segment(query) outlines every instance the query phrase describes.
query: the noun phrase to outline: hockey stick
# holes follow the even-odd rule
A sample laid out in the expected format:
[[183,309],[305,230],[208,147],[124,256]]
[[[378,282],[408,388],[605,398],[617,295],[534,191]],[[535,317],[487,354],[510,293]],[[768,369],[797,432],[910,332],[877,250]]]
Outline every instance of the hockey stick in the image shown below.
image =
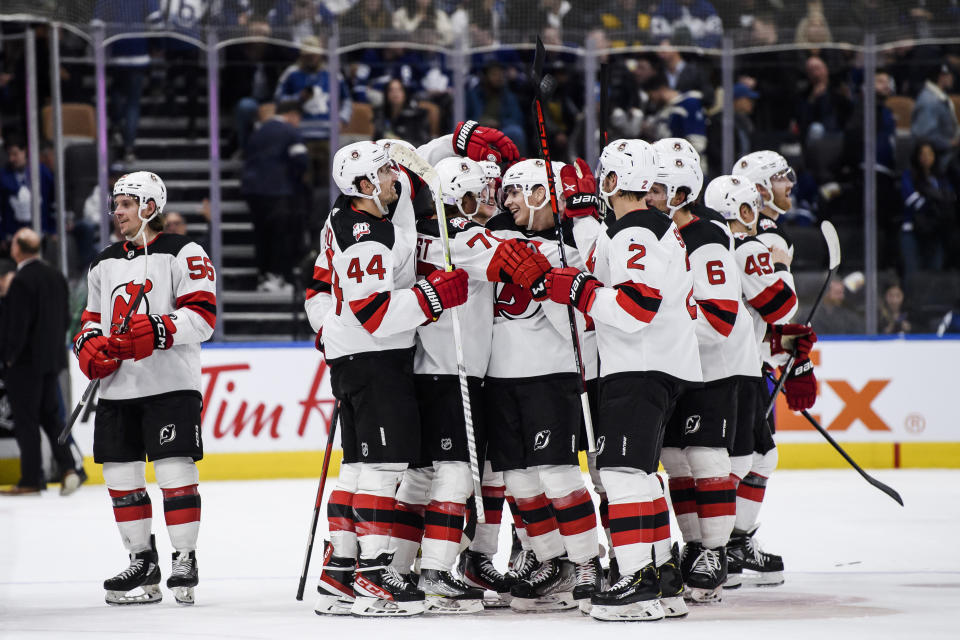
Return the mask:
[[323,498],[326,480],[328,473],[334,439],[340,412],[340,403],[338,399],[334,405],[333,413],[331,419],[331,427],[329,432],[318,486],[310,531],[308,537],[304,560],[296,597],[297,602],[303,599],[310,561]]
[[[102,379],[98,378],[89,382],[79,401],[72,412],[69,420],[59,434],[57,440],[60,445],[65,444],[79,416],[98,390]],[[146,222],[142,222],[138,235],[142,236],[144,252],[144,272],[143,281],[132,303],[124,317],[117,333],[126,333],[130,319],[140,305],[144,297],[147,279],[148,245],[145,234]]]
[[[900,505],[904,506],[903,500],[898,492],[889,486],[876,479],[863,470],[832,437],[807,410],[802,410],[801,413],[810,423],[866,481],[889,496]],[[767,372],[768,377],[772,382],[773,378],[771,373]]]
[[[601,151],[608,145],[608,127],[609,95],[610,67],[608,62],[603,62],[600,68],[600,109],[599,120]],[[596,194],[600,205],[601,220],[605,219],[607,211],[607,205],[605,199],[601,197],[600,190],[601,182],[598,178]]]
[[[808,314],[805,324],[809,326],[820,304],[831,279],[838,269],[841,259],[841,253],[838,235],[833,225],[828,221],[822,221],[820,228],[827,245],[829,259],[827,275]],[[783,368],[783,373],[775,383],[775,387],[768,402],[764,416],[769,417],[785,381],[791,372],[796,357],[792,354]]]
[[[457,361],[458,376],[462,402],[469,460],[474,489],[474,498],[478,522],[486,523],[482,500],[481,483],[481,470],[478,458],[471,403],[466,369],[464,360],[463,345],[458,307],[454,307],[449,310],[452,314],[452,322]],[[443,248],[444,270],[448,272],[453,270],[445,209],[442,199],[440,178],[434,168],[414,151],[401,145],[391,145],[389,153],[392,159],[413,172],[426,182],[432,192],[436,209]]]
[[[543,66],[545,58],[545,49],[542,41],[538,36],[534,61],[534,78],[538,81],[533,104],[534,117],[537,124],[541,156],[546,166],[548,192],[554,219],[561,267],[566,268],[568,264],[565,255],[565,245],[556,190],[555,180],[545,126],[542,104],[542,100],[549,97],[556,88],[556,81],[550,74],[543,75]],[[581,346],[573,307],[567,305],[567,310],[576,367],[579,374],[581,391],[580,395],[587,439],[587,450],[592,453],[596,451],[596,444],[585,379],[585,369],[583,364]]]

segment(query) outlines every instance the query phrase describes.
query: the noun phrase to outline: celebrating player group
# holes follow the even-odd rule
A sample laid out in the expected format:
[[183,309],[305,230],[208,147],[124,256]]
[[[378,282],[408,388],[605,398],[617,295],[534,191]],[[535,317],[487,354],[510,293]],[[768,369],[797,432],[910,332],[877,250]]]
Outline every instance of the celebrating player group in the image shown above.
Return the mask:
[[[392,617],[422,614],[467,614],[495,606],[530,612],[576,609],[599,620],[654,620],[687,615],[688,603],[719,603],[724,588],[782,583],[783,560],[761,550],[754,537],[767,479],[777,465],[777,450],[766,408],[771,396],[763,373],[781,370],[788,406],[797,411],[813,406],[817,385],[808,355],[817,337],[807,325],[789,323],[798,306],[790,265],[794,248],[776,220],[789,206],[794,173],[782,156],[769,150],[749,154],[704,188],[699,155],[685,139],[615,140],[604,147],[595,172],[582,158],[569,165],[520,158],[516,146],[502,132],[469,121],[419,149],[397,139],[349,144],[335,154],[332,173],[341,193],[327,219],[305,307],[331,372],[344,459],[327,507],[328,529],[315,609],[318,614]],[[504,504],[512,511],[516,542],[507,567],[494,567]],[[580,470],[578,453],[595,445],[586,457],[597,505]],[[667,490],[681,531],[671,535]]]

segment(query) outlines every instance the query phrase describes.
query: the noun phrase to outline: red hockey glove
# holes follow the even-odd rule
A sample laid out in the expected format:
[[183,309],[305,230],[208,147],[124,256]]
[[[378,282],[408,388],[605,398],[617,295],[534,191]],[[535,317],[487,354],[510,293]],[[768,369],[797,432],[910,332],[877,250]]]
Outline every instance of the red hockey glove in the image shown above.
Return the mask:
[[808,357],[813,345],[818,340],[815,332],[808,325],[794,324],[784,324],[780,325],[769,325],[771,354],[776,355],[783,353],[793,353],[798,360],[804,359]]
[[592,305],[596,289],[603,286],[598,279],[591,275],[572,267],[556,268],[547,273],[545,280],[547,294],[551,300],[561,304],[569,304],[586,314]]
[[99,329],[91,329],[77,333],[74,339],[74,352],[78,359],[81,371],[88,379],[93,380],[103,378],[111,374],[119,368],[120,363],[106,354],[108,339],[104,337]]
[[596,194],[596,180],[586,162],[582,158],[577,158],[575,163],[564,165],[560,173],[564,196],[566,200],[565,216],[571,218],[587,216],[599,218],[599,199]]
[[488,270],[488,276],[494,276],[496,281],[518,284],[529,289],[549,271],[552,267],[549,261],[537,248],[522,240],[516,239],[510,239],[499,244],[495,251]]
[[165,350],[173,346],[173,334],[177,331],[169,315],[151,314],[153,315],[137,314],[131,317],[126,333],[112,335],[109,339],[107,349],[107,355],[122,360],[132,359],[139,360],[150,356],[155,349]]
[[479,126],[476,121],[469,120],[464,122],[460,122],[455,129],[452,140],[454,152],[463,157],[468,157],[476,161],[492,161],[498,163],[513,163],[520,159],[519,150],[511,139],[497,129]]
[[449,272],[438,269],[425,278],[415,283],[413,289],[417,295],[420,305],[428,319],[436,321],[444,309],[459,306],[467,301],[468,276],[463,269],[455,269]]
[[[790,372],[784,384],[788,407],[794,411],[802,411],[810,408],[815,404],[817,389],[813,363],[805,358],[796,364]],[[785,375],[782,366],[780,375]]]

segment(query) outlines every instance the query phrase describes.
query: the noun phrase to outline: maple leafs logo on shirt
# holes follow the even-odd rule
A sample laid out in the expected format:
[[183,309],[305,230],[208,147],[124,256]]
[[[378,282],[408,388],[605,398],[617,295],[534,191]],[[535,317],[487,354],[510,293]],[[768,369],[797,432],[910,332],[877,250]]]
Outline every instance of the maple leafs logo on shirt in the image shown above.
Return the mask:
[[369,223],[365,222],[358,222],[353,225],[352,236],[358,241],[362,236],[370,234],[371,232]]

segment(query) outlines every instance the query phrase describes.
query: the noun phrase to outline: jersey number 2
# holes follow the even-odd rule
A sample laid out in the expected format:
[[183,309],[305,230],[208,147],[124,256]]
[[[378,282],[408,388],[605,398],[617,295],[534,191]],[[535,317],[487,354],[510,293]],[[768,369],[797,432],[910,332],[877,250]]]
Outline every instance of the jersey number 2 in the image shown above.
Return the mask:
[[627,260],[627,268],[642,270],[646,268],[638,262],[644,257],[646,252],[644,246],[640,244],[631,244],[627,247],[629,252],[637,251],[634,255]]

